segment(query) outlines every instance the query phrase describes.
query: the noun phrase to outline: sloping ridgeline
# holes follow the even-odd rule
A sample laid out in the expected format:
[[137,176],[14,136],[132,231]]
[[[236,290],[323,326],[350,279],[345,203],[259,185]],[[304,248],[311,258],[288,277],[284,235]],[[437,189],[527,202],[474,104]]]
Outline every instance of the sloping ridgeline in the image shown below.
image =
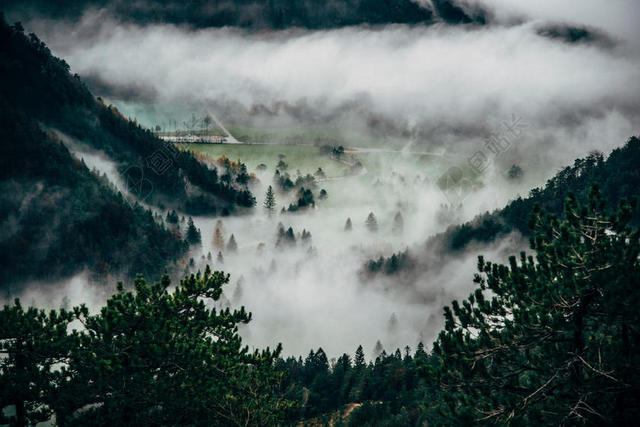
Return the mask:
[[173,208],[194,214],[205,214],[225,213],[252,207],[255,201],[245,184],[232,180],[220,179],[215,168],[209,168],[197,160],[189,153],[179,151],[155,137],[152,133],[120,115],[114,107],[104,105],[100,100],[96,100],[77,76],[69,74],[69,67],[63,60],[53,57],[47,47],[34,35],[25,36],[20,25],[10,27],[3,21],[0,30],[0,92],[5,100],[17,110],[48,127],[54,128],[104,153],[117,163],[124,182],[129,183],[128,188],[149,203]]
[[[464,224],[451,226],[445,231],[429,238],[424,246],[368,262],[362,272],[364,277],[380,274],[393,275],[400,273],[411,275],[416,268],[426,268],[441,263],[444,257],[462,254],[472,243],[489,244],[516,230],[526,237],[531,235],[529,224],[529,216],[535,205],[540,205],[546,211],[556,215],[562,214],[564,202],[569,193],[574,193],[582,204],[586,202],[590,186],[595,183],[599,185],[608,209],[615,209],[622,198],[640,197],[640,139],[634,136],[630,138],[624,146],[613,151],[606,160],[601,153],[593,153],[586,157],[576,160],[572,166],[567,166],[550,179],[544,187],[532,189],[527,198],[518,197],[501,210],[485,213]],[[640,223],[640,216],[637,210],[631,224],[637,227]]]
[[[154,278],[171,267],[188,249],[179,234],[171,232],[155,222],[152,213],[137,205],[131,206],[106,180],[95,175],[58,140],[42,130],[42,122],[58,127],[73,135],[84,136],[96,145],[102,144],[107,150],[113,142],[112,152],[131,144],[123,156],[133,156],[157,142],[141,129],[117,117],[106,108],[93,100],[78,78],[70,76],[63,61],[53,58],[37,38],[24,36],[19,26],[10,27],[1,19],[0,28],[0,289],[16,291],[19,284],[29,280],[51,280],[68,277],[87,267],[96,278],[106,278],[107,274],[133,276],[139,272]],[[185,155],[185,169],[190,168],[192,179],[206,182],[216,175]],[[118,127],[110,131],[102,124],[108,122]],[[166,182],[158,181],[159,187]]]
[[105,10],[118,19],[139,24],[158,23],[186,24],[198,28],[231,26],[255,30],[275,30],[289,28],[326,29],[365,24],[372,25],[401,24],[431,24],[439,22],[450,24],[486,24],[491,14],[478,5],[456,0],[433,0],[429,2],[410,0],[248,0],[222,1],[198,0],[186,2],[177,0],[137,1],[119,0],[68,0],[62,1],[42,0],[30,1],[30,8],[25,8],[23,0],[6,0],[6,12],[16,13],[26,19],[35,16],[54,18],[77,18],[88,10]]

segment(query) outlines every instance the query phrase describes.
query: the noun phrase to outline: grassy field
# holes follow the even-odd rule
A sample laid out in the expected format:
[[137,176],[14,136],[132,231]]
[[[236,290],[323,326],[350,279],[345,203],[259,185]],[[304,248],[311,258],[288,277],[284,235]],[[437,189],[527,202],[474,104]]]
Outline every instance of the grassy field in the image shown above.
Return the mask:
[[280,142],[288,144],[307,144],[336,146],[338,145],[364,147],[401,147],[407,143],[406,139],[397,139],[364,134],[360,131],[321,125],[305,125],[273,128],[255,127],[233,124],[227,126],[231,133],[238,141],[268,143]]
[[[287,171],[294,176],[298,169],[303,174],[314,173],[320,166],[328,177],[337,177],[344,176],[348,170],[348,166],[332,159],[318,147],[311,145],[263,144],[185,144],[180,146],[198,152],[206,153],[214,158],[225,155],[232,160],[240,160],[246,164],[249,171],[255,171],[259,164],[265,164],[268,171],[273,173],[279,160],[279,154],[285,155],[284,160],[289,166]],[[439,157],[424,155],[417,155],[394,152],[377,152],[373,151],[354,154],[367,170],[368,180],[386,176],[395,171],[412,175],[430,176],[438,173],[447,164]],[[350,154],[345,153],[345,159],[350,160]]]
[[320,166],[328,176],[339,176],[344,174],[345,166],[332,160],[317,147],[309,145],[297,145],[237,144],[183,144],[182,147],[199,152],[206,153],[214,158],[225,155],[232,160],[240,160],[247,165],[248,171],[254,172],[259,164],[265,164],[269,172],[273,173],[279,160],[279,154],[285,155],[284,160],[289,166],[287,170],[290,174],[294,174],[299,169],[302,174],[314,173]]

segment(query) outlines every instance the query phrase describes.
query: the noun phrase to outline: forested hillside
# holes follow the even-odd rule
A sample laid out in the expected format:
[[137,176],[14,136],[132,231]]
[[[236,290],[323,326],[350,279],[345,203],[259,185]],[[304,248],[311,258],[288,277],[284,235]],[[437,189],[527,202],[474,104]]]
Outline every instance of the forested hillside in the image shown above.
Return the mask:
[[45,126],[56,129],[90,147],[104,153],[117,164],[123,181],[128,184],[129,190],[148,203],[179,209],[188,213],[219,213],[223,210],[231,212],[239,208],[251,208],[255,201],[244,182],[225,175],[219,176],[216,168],[210,168],[199,162],[189,153],[181,151],[155,137],[151,132],[139,126],[136,121],[124,118],[115,107],[105,105],[94,98],[77,75],[71,75],[68,66],[63,60],[53,57],[47,47],[34,35],[25,35],[20,25],[10,26],[3,20],[0,26],[0,96],[15,110],[21,112]]
[[74,158],[60,141],[42,131],[36,121],[22,112],[15,111],[5,98],[0,96],[0,214],[0,288],[9,292],[11,285],[33,279],[49,280],[67,277],[88,267],[95,279],[122,274],[132,277],[139,272],[156,277],[174,264],[186,251],[187,245],[181,238],[157,223],[150,212],[137,205],[131,206],[120,194],[116,194],[107,182],[92,173],[85,164]]
[[[602,190],[605,205],[610,209],[614,208],[622,198],[640,197],[640,139],[634,136],[630,138],[624,146],[614,150],[606,160],[601,153],[595,152],[584,158],[576,159],[573,165],[565,167],[546,183],[544,187],[532,189],[527,198],[518,197],[501,210],[480,215],[473,220],[464,224],[451,226],[445,231],[429,238],[424,247],[416,248],[368,262],[363,274],[368,275],[382,273],[390,275],[400,272],[408,272],[417,267],[421,268],[428,263],[439,263],[444,256],[455,256],[465,250],[472,243],[489,244],[515,230],[525,236],[531,236],[530,214],[536,205],[553,214],[560,215],[563,209],[563,203],[568,194],[574,194],[581,203],[587,200],[589,186],[597,182]],[[640,225],[640,214],[636,211],[630,222],[635,226]]]
[[[254,200],[246,189],[237,190],[230,184],[220,182],[216,171],[201,164],[190,154],[182,153],[165,173],[157,174],[138,160],[164,146],[153,135],[94,99],[77,76],[71,76],[64,61],[52,57],[46,47],[34,36],[25,36],[19,24],[12,27],[1,21],[0,30],[0,221],[2,228],[0,235],[0,285],[5,291],[11,285],[34,279],[50,280],[68,277],[87,268],[95,280],[122,275],[133,278],[138,272],[154,277],[173,269],[188,247],[177,226],[170,230],[133,200],[126,200],[101,173],[93,173],[48,129],[55,128],[112,157],[125,172],[130,165],[143,173],[152,190],[144,201],[163,203],[196,212],[215,212],[217,208],[233,210],[236,205],[251,206]],[[139,186],[133,185],[129,188],[135,194]],[[187,187],[197,188],[188,192]]]
[[[241,0],[232,2],[203,0],[187,2],[173,0],[139,1],[134,2],[118,0],[75,0],[71,1],[48,1],[32,2],[29,9],[21,9],[21,13],[35,16],[39,15],[56,18],[76,18],[86,10],[97,10],[103,8],[122,20],[135,22],[139,24],[154,23],[163,23],[186,24],[196,27],[211,27],[234,26],[257,30],[266,29],[281,29],[293,27],[313,29],[332,28],[363,24],[430,24],[438,22],[444,22],[452,24],[485,23],[488,17],[486,12],[479,7],[451,0],[435,0],[429,3],[409,0],[340,0],[327,2],[322,0]],[[10,0],[6,3],[8,11],[20,7],[20,1]]]

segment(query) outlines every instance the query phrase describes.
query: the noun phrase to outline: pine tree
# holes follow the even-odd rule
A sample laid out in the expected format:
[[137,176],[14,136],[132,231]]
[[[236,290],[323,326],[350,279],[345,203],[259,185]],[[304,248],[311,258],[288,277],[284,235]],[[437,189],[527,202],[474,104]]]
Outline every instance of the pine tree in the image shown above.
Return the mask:
[[[89,315],[86,307],[78,308],[77,315],[88,331],[81,336],[81,345],[70,357],[69,368],[78,375],[65,387],[66,399],[61,399],[61,411],[71,425],[84,425],[98,420],[104,425],[181,425],[187,419],[197,419],[206,425],[265,425],[280,424],[279,396],[275,391],[278,375],[272,366],[280,350],[249,353],[237,331],[237,325],[249,322],[252,316],[244,310],[217,310],[210,308],[222,299],[223,285],[228,284],[229,276],[221,272],[212,272],[207,265],[204,273],[187,277],[170,293],[170,279],[166,275],[160,282],[150,284],[140,277],[136,279],[134,292],[126,291],[122,284],[97,315]],[[220,370],[225,370],[224,380],[220,376]],[[89,405],[89,410],[75,411]],[[176,386],[181,393],[176,396]]]
[[233,234],[231,234],[230,238],[227,244],[227,251],[230,253],[236,253],[238,248],[235,238]]
[[275,211],[276,203],[276,201],[274,193],[271,184],[268,188],[265,198],[264,205],[265,209],[267,210],[270,215]]
[[414,355],[414,359],[416,359],[416,361],[423,361],[423,362],[427,360],[428,356],[425,350],[424,349],[424,345],[421,340],[418,344],[416,351]]
[[166,222],[172,224],[176,224],[179,222],[179,218],[175,210],[171,210],[173,211],[168,211],[166,217]]
[[224,262],[224,257],[222,253],[223,252],[218,252],[217,259],[218,264],[223,264]]
[[348,231],[347,232],[352,230],[352,222],[350,218],[347,218],[344,228],[344,231]]
[[377,220],[372,211],[368,216],[366,220],[365,224],[367,228],[370,232],[376,232],[378,229],[378,225]]
[[199,245],[201,242],[201,235],[200,230],[196,228],[192,218],[190,217],[189,216],[188,225],[186,239],[189,244],[192,245]]
[[624,201],[616,214],[606,214],[599,192],[593,188],[587,206],[581,208],[572,195],[566,200],[564,220],[536,209],[532,218],[535,234],[531,241],[531,249],[537,252],[536,258],[521,253],[519,262],[511,256],[508,266],[487,262],[480,255],[475,282],[480,286],[461,304],[456,301],[444,308],[445,326],[433,348],[443,366],[440,375],[453,404],[449,408],[456,419],[483,419],[496,423],[543,425],[556,424],[561,420],[568,424],[632,425],[640,415],[640,336],[635,331],[640,321],[640,233],[629,228],[632,207]]
[[[0,373],[0,408],[14,405],[16,411],[14,425],[21,426],[34,425],[39,422],[47,421],[55,411],[55,396],[58,392],[55,385],[59,382],[64,383],[72,379],[72,371],[53,369],[60,360],[66,360],[72,350],[77,347],[77,336],[66,333],[70,324],[75,318],[73,312],[63,309],[49,313],[31,307],[25,310],[17,298],[13,305],[5,305],[0,312]],[[0,421],[4,418],[0,409]]]
[[363,350],[362,345],[359,345],[356,351],[354,361],[354,368],[359,369],[363,368],[366,364]]

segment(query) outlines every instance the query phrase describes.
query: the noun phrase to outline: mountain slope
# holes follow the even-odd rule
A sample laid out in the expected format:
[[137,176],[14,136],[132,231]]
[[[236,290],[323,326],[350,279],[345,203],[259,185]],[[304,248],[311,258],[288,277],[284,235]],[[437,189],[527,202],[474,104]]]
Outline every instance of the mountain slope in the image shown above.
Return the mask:
[[232,2],[203,0],[184,2],[173,0],[139,1],[135,2],[119,0],[75,0],[60,2],[38,0],[30,2],[30,8],[25,8],[21,1],[7,0],[7,11],[18,12],[24,19],[41,16],[57,19],[64,18],[77,18],[88,10],[103,10],[120,20],[139,24],[158,23],[185,24],[199,28],[231,26],[257,30],[273,30],[289,28],[325,29],[364,24],[376,25],[389,24],[431,24],[439,22],[450,24],[485,24],[488,19],[488,12],[478,6],[455,0],[434,0],[430,3],[411,0],[336,0],[329,2],[322,0],[237,0]]
[[94,279],[104,279],[111,275],[135,276],[138,272],[156,277],[168,269],[185,253],[187,246],[178,236],[156,223],[150,211],[146,211],[138,205],[132,207],[80,161],[73,157],[63,144],[41,130],[36,122],[23,113],[15,110],[0,96],[0,234],[0,288],[7,290],[10,285],[23,283],[28,280],[53,280],[70,276],[86,268],[91,272]]
[[[203,213],[213,214],[252,207],[256,202],[244,183],[220,175],[215,168],[210,168],[199,162],[189,153],[176,150],[173,145],[165,143],[133,121],[125,119],[113,106],[105,106],[100,100],[93,97],[77,75],[70,75],[68,66],[64,61],[52,56],[48,48],[33,34],[25,36],[20,25],[10,27],[3,21],[0,27],[0,94],[10,105],[46,126],[60,131],[105,154],[118,164],[118,168],[124,182],[129,183],[129,189],[148,203],[175,208],[190,213],[198,214]],[[148,185],[143,190],[138,184],[142,182]]]
[[[562,214],[563,204],[569,193],[574,193],[582,204],[586,202],[590,186],[595,183],[599,185],[609,209],[614,209],[622,198],[640,197],[640,139],[632,136],[624,146],[613,151],[606,160],[601,153],[593,153],[586,157],[576,160],[572,166],[567,166],[550,179],[544,187],[532,189],[527,198],[519,197],[500,210],[485,213],[464,224],[451,226],[445,231],[429,238],[424,247],[416,248],[384,258],[369,261],[363,270],[365,277],[382,273],[388,275],[399,273],[409,273],[416,269],[428,268],[442,263],[444,257],[460,255],[473,243],[489,244],[514,231],[518,232],[525,236],[530,236],[529,215],[535,205],[539,205],[546,211],[556,215]],[[636,226],[640,225],[640,215],[637,210],[631,224]]]
[[[94,173],[71,153],[62,141],[46,129],[55,128],[111,155],[125,165],[128,160],[155,149],[162,144],[149,133],[94,100],[77,76],[70,76],[65,62],[51,56],[48,50],[34,35],[26,36],[19,25],[10,26],[0,19],[0,288],[12,292],[28,280],[53,280],[65,278],[88,268],[93,279],[105,280],[110,276],[135,276],[138,272],[153,278],[173,269],[189,246],[182,240],[180,225],[167,226],[138,204],[131,205],[104,176]],[[151,201],[161,201],[208,211],[220,207],[233,209],[239,197],[249,197],[245,204],[252,205],[248,191],[238,191],[217,181],[216,171],[206,168],[190,155],[184,153],[173,172],[147,176],[154,186]],[[187,186],[197,189],[188,194]]]

